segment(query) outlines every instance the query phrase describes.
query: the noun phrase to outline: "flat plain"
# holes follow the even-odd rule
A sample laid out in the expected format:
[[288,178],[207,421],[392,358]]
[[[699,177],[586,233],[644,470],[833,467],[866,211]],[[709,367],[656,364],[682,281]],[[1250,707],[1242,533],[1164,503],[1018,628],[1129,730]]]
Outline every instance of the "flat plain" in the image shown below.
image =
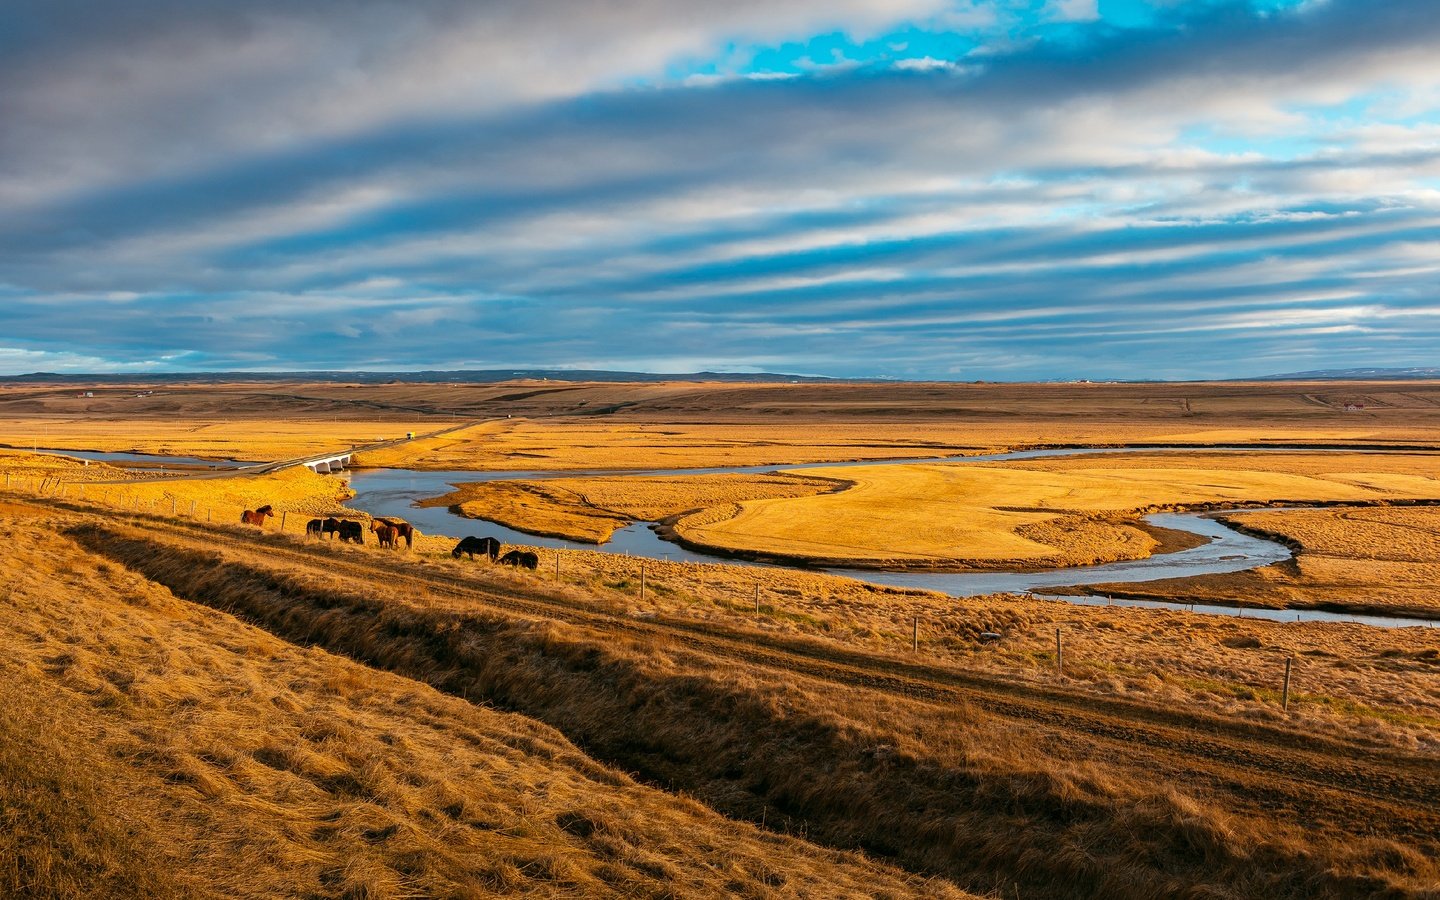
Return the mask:
[[[0,893],[42,896],[607,896],[1434,897],[1440,880],[1440,643],[1433,628],[1382,629],[1348,622],[1284,622],[1005,596],[958,599],[789,568],[684,563],[539,547],[536,572],[450,557],[455,537],[485,528],[457,517],[454,535],[428,534],[397,552],[305,537],[304,519],[333,513],[359,520],[342,478],[304,471],[180,475],[15,451],[0,452],[0,525],[10,537],[0,604],[6,710],[0,748]],[[1440,387],[1433,385],[574,385],[539,382],[501,385],[165,385],[80,397],[73,384],[0,387],[0,442],[27,448],[37,427],[52,446],[274,459],[463,426],[377,451],[373,461],[435,469],[540,469],[568,474],[439,499],[489,514],[503,500],[519,526],[596,534],[632,518],[737,522],[750,509],[774,509],[724,538],[777,551],[777,522],[836,546],[871,535],[866,552],[954,562],[957,546],[990,547],[989,564],[1168,552],[1174,538],[1134,525],[1143,510],[1282,503],[1330,505],[1225,514],[1298,549],[1296,561],[1252,572],[1144,585],[1146,597],[1288,607],[1391,609],[1435,619],[1436,514],[1431,450],[1440,448]],[[852,467],[784,475],[628,477],[591,471],[925,457],[1073,443],[1191,444],[1197,451],[936,466]],[[278,514],[261,527],[240,525],[238,511],[269,502]],[[1226,443],[1301,448],[1282,452],[1206,452]],[[1390,453],[1317,452],[1332,446],[1391,449]]]

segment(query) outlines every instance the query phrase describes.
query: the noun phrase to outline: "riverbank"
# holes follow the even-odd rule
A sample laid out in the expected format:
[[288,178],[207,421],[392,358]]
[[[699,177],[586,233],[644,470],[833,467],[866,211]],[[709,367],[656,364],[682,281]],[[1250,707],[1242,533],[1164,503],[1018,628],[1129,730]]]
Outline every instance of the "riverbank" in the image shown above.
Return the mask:
[[1429,618],[1440,616],[1440,601],[1435,592],[1440,580],[1440,508],[1433,506],[1376,505],[1228,514],[1221,518],[1232,528],[1291,547],[1294,559],[1245,571],[1182,579],[1167,579],[1142,585],[1095,584],[1059,589],[1055,592],[1201,603],[1234,603],[1238,597],[1251,607],[1332,611],[1359,614],[1411,616]]

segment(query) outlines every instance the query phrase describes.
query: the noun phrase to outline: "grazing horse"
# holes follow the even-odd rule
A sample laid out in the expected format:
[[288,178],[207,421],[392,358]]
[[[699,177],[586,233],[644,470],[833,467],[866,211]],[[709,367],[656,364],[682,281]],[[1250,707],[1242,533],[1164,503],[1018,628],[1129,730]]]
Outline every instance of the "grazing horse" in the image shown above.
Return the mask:
[[398,537],[404,538],[407,548],[413,547],[413,537],[417,533],[413,526],[403,520],[386,518],[382,518],[377,520],[381,523],[389,526],[395,529]]
[[267,504],[255,510],[245,510],[242,514],[241,520],[242,524],[248,524],[263,528],[265,519],[274,515],[271,505]]
[[306,532],[307,540],[310,536],[321,537],[324,522],[320,519],[311,519],[306,526]]
[[337,520],[338,532],[340,541],[345,542],[352,541],[357,544],[363,544],[363,528],[360,522],[344,520]]
[[376,523],[372,523],[372,530],[378,535],[378,542],[381,547],[386,547],[395,548],[398,535],[397,529],[392,526]]
[[513,550],[501,556],[498,563],[534,570],[538,568],[538,556],[533,552]]
[[468,554],[472,560],[478,554],[488,555],[492,563],[496,562],[501,544],[498,539],[491,537],[480,538],[471,536],[462,539],[452,551],[452,557],[457,559],[463,554]]

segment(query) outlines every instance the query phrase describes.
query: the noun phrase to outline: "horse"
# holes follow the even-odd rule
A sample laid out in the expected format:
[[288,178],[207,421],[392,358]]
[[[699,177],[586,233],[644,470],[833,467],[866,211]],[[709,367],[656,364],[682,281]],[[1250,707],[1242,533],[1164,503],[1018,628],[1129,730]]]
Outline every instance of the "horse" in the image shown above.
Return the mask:
[[403,520],[386,518],[375,520],[395,529],[398,537],[403,537],[408,548],[413,547],[413,537],[417,533],[413,526]]
[[337,521],[339,538],[343,542],[352,541],[357,544],[363,544],[363,528],[360,522],[344,520]]
[[265,519],[274,515],[271,505],[267,504],[255,510],[246,510],[242,513],[241,524],[248,524],[263,528]]
[[513,550],[500,557],[499,563],[516,567],[534,570],[538,568],[538,556],[534,552]]
[[378,523],[372,523],[372,530],[377,534],[379,545],[385,547],[395,548],[398,534],[397,529],[392,526]]
[[317,518],[309,521],[306,525],[306,532],[307,540],[312,534],[317,538],[321,536],[324,524],[323,520]]
[[457,559],[463,554],[468,554],[473,561],[476,554],[488,555],[492,563],[496,562],[501,544],[498,539],[491,537],[480,538],[471,536],[462,539],[452,551],[452,557]]
[[321,525],[321,531],[326,537],[334,535],[341,530],[341,521],[333,517],[329,517],[324,519]]

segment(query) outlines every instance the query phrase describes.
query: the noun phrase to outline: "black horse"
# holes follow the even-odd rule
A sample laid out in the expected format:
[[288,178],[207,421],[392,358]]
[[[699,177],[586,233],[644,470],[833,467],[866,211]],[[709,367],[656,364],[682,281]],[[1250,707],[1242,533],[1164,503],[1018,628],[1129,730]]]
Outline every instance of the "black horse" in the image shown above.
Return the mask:
[[338,531],[339,537],[342,542],[349,541],[359,544],[364,544],[363,533],[363,528],[360,522],[348,521],[338,521]]
[[324,519],[321,525],[321,532],[327,537],[335,535],[341,530],[341,520],[333,517],[329,517]]
[[498,539],[491,537],[480,538],[471,536],[461,540],[452,551],[452,557],[457,559],[463,554],[468,554],[472,560],[478,554],[487,555],[492,563],[496,561],[501,544]]
[[498,563],[534,570],[538,568],[538,556],[534,552],[513,550],[501,556]]
[[306,526],[306,534],[307,538],[313,535],[317,538],[321,536],[324,523],[321,519],[311,519]]

